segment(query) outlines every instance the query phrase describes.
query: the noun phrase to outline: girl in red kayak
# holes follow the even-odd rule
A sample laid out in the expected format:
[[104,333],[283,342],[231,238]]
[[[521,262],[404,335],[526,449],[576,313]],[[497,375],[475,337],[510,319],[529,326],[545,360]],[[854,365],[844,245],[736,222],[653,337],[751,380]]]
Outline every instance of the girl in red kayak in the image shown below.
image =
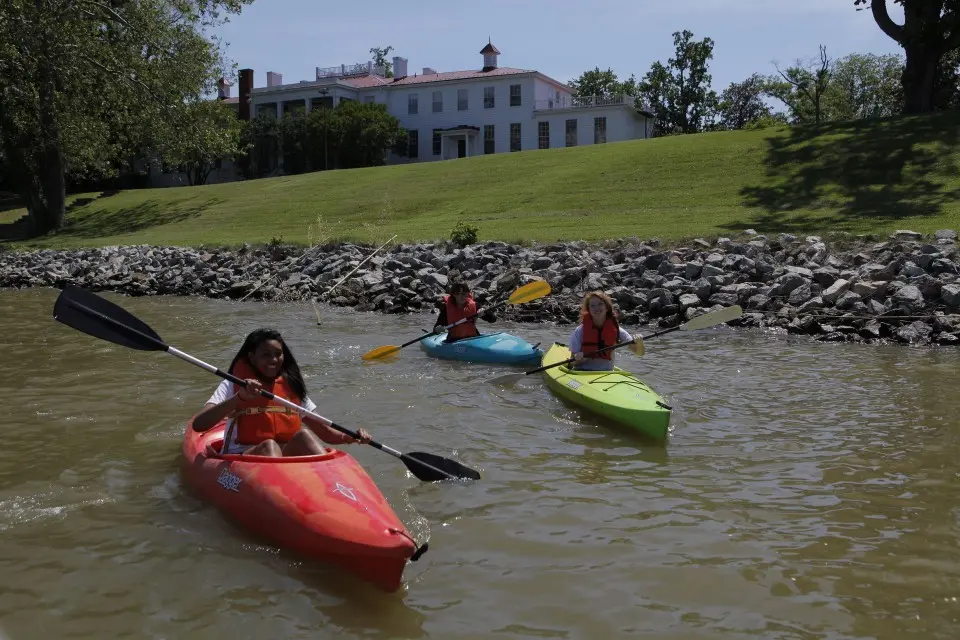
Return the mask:
[[571,335],[569,348],[575,360],[573,368],[577,370],[588,370],[595,371],[614,370],[614,350],[608,350],[592,356],[590,354],[602,348],[624,342],[635,341],[629,347],[637,356],[642,356],[644,352],[642,335],[635,338],[620,326],[610,297],[599,291],[591,291],[585,295],[581,309],[581,322]]
[[[434,326],[434,332],[440,332],[442,328],[463,318],[473,316],[477,310],[477,306],[472,296],[468,285],[465,281],[458,279],[452,282],[449,289],[449,294],[444,296],[436,305],[439,311],[439,315]],[[476,315],[469,320],[449,330],[444,342],[449,343],[465,338],[479,336],[480,333],[476,326]],[[495,322],[497,318],[493,311],[487,311],[481,317],[487,322]]]
[[[298,456],[322,454],[326,451],[323,442],[334,444],[350,444],[358,441],[330,427],[329,422],[321,421],[308,414],[300,414],[276,402],[259,395],[258,390],[263,389],[298,405],[311,412],[317,407],[308,397],[303,379],[296,361],[282,337],[276,330],[259,329],[250,333],[233,360],[228,371],[236,377],[246,380],[247,388],[238,387],[228,380],[223,381],[193,420],[193,430],[200,432],[207,431],[225,418],[229,418],[225,434],[232,432],[231,442],[225,447],[225,453],[271,456]],[[363,429],[359,429],[360,442],[369,442],[372,437]]]

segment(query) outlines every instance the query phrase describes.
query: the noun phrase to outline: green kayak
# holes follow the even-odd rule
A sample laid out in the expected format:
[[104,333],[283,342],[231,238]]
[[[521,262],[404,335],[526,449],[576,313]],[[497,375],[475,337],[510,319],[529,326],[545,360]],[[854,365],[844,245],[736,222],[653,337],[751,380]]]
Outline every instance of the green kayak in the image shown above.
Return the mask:
[[[670,408],[657,393],[631,373],[618,367],[611,371],[573,371],[565,365],[544,370],[549,388],[560,397],[633,430],[660,441],[666,440],[671,413]],[[556,342],[542,358],[542,367],[571,358],[571,354],[567,346]]]

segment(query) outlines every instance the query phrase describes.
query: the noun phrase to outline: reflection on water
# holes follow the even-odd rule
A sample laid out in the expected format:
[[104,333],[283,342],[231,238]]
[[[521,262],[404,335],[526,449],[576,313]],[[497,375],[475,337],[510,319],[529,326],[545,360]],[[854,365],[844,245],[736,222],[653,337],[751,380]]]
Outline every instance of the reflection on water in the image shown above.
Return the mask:
[[[510,637],[955,638],[960,632],[959,506],[960,350],[819,344],[783,334],[715,329],[649,339],[644,359],[621,353],[617,362],[639,374],[675,408],[669,441],[661,445],[620,430],[558,400],[535,375],[507,388],[485,384],[503,368],[430,360],[412,346],[391,363],[363,363],[358,356],[375,346],[409,339],[433,323],[428,316],[391,317],[323,307],[321,328],[309,306],[113,296],[175,346],[213,364],[226,367],[247,331],[267,324],[287,335],[320,413],[352,428],[365,427],[380,441],[403,451],[426,451],[459,458],[484,474],[480,482],[428,485],[411,478],[400,462],[369,447],[350,447],[417,538],[430,540],[430,552],[407,568],[405,589],[389,596],[325,567],[302,562],[247,535],[184,491],[178,470],[184,423],[219,383],[215,377],[165,354],[133,351],[95,340],[51,320],[55,290],[0,291],[4,446],[0,451],[0,638],[51,638],[361,637],[390,638]],[[566,337],[570,329],[506,324],[503,328],[544,344]]]

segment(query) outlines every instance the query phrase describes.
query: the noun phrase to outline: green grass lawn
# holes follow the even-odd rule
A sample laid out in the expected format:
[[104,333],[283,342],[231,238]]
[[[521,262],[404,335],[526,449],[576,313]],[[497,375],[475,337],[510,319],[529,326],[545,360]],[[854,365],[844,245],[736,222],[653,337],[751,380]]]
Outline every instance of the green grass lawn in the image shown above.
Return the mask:
[[[960,114],[946,112],[933,115],[747,132],[723,132],[489,156],[452,161],[316,173],[209,186],[126,191],[107,196],[84,194],[74,197],[66,228],[57,234],[18,245],[66,247],[148,243],[166,245],[232,245],[269,242],[273,238],[300,244],[329,239],[377,242],[396,234],[399,242],[446,239],[459,220],[478,226],[480,240],[530,241],[593,240],[635,236],[671,241],[700,236],[728,235],[751,227],[760,232],[829,233],[887,233],[900,227],[928,233],[940,228],[960,228]],[[10,209],[0,213],[0,222],[9,222],[23,212]]]

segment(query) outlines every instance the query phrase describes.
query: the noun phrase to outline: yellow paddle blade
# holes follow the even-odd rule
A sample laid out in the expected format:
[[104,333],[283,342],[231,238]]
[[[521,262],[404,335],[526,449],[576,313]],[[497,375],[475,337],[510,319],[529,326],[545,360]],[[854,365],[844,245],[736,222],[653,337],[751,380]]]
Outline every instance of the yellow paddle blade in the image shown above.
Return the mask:
[[543,297],[551,293],[551,288],[548,282],[542,280],[538,280],[522,286],[515,290],[508,299],[508,303],[515,304],[520,304],[532,301]]
[[365,353],[361,359],[368,360],[380,359],[391,356],[400,351],[401,347],[394,345],[386,345],[379,347]]
[[645,354],[645,349],[642,337],[636,336],[634,342],[628,347],[636,356],[641,357]]

